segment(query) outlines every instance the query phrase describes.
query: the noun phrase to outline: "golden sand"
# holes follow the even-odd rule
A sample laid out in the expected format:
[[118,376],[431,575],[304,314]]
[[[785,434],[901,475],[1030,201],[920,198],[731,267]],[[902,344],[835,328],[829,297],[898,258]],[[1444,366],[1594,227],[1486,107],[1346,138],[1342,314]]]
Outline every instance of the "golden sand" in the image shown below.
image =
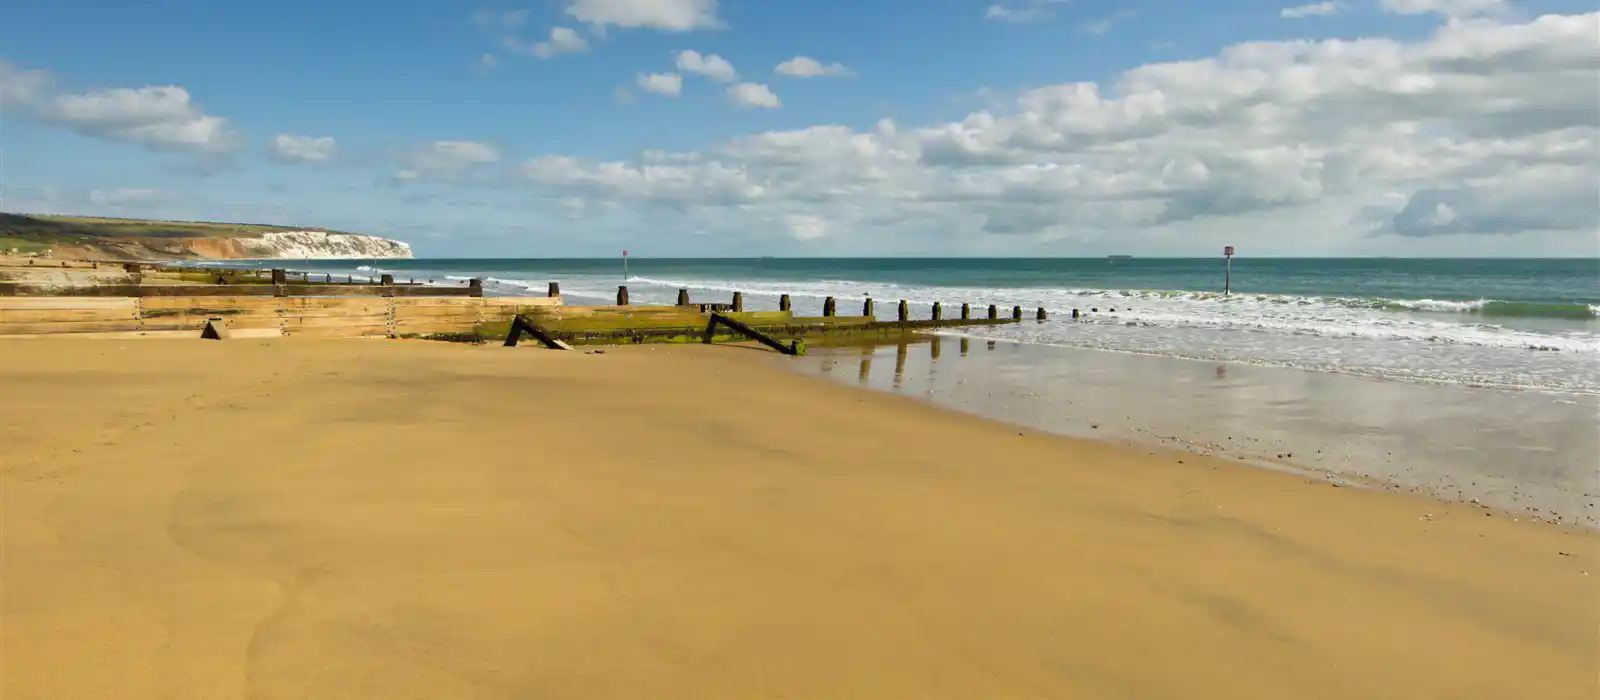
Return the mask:
[[775,358],[737,347],[637,347],[597,355],[397,341],[42,340],[0,341],[3,517],[3,696],[6,700],[92,698],[918,698],[1595,698],[1600,536],[1399,494],[1359,491],[1201,457],[1052,437],[774,369]]

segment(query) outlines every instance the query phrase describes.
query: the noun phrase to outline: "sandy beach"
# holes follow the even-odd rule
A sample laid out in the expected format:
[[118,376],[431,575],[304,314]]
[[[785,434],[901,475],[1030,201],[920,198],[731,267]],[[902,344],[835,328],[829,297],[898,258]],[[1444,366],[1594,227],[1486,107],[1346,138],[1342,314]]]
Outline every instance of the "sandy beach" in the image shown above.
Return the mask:
[[594,354],[405,340],[0,340],[1,658],[5,699],[146,698],[1594,698],[1600,664],[1600,534],[1413,495],[1360,490],[1198,455],[1059,437],[785,371],[778,357],[742,347],[640,346]]

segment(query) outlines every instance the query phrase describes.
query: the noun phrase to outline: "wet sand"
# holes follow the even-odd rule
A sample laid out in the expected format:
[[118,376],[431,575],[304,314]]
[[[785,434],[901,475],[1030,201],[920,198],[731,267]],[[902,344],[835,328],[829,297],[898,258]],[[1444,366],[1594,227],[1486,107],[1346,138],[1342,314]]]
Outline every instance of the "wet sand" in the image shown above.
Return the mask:
[[398,341],[0,340],[3,693],[4,698],[1108,698],[1592,698],[1597,676],[1597,535],[1403,494],[1356,490],[1189,453],[1131,448],[1046,434],[780,371],[763,352],[731,347],[636,347],[598,355]]
[[1223,363],[1034,344],[944,337],[910,345],[820,349],[794,367],[842,382],[921,398],[952,408],[1057,433],[1231,457],[1257,465],[1297,470],[1366,486],[1414,491],[1449,500],[1480,503],[1536,518],[1600,529],[1600,465],[1595,456],[1600,397],[1378,379],[1297,369]]

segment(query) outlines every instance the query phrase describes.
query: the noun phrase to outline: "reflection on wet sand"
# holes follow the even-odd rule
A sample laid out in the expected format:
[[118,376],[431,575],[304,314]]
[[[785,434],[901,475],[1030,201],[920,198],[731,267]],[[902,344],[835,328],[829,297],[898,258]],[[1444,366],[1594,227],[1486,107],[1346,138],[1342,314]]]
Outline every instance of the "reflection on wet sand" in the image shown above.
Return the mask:
[[[928,339],[929,353],[908,353],[909,344],[859,347],[858,384],[929,399],[954,408],[1044,430],[1100,439],[1131,440],[1391,485],[1600,527],[1600,512],[1593,504],[1593,417],[1600,406],[1600,397],[1561,398],[1538,393],[1377,380],[1330,373],[1232,363],[1205,362],[1011,342],[1006,352],[996,352],[998,341],[983,340],[987,353],[970,354],[971,340],[959,337],[960,356],[945,356],[941,340]],[[873,373],[873,356],[894,352],[894,371]],[[812,372],[830,360],[810,358]]]

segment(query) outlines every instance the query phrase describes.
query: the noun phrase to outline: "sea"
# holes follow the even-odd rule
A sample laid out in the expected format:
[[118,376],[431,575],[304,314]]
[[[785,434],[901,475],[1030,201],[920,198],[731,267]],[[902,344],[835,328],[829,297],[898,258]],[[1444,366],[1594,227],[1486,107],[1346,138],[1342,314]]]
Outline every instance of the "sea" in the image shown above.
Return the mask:
[[479,276],[491,294],[544,296],[549,282],[560,282],[564,295],[578,302],[607,303],[625,283],[633,303],[672,303],[681,287],[697,300],[726,301],[734,290],[743,292],[749,309],[777,308],[779,294],[791,294],[797,313],[820,313],[823,298],[837,297],[841,313],[859,313],[860,300],[873,297],[879,316],[894,315],[896,301],[906,300],[925,318],[930,304],[1025,307],[1031,320],[1036,308],[1045,308],[1053,321],[987,328],[969,333],[982,339],[1340,373],[1401,381],[1434,382],[1575,394],[1600,394],[1600,259],[1234,259],[1229,267],[1222,259],[634,259],[617,259],[427,259],[375,261],[306,261],[295,269],[371,276],[385,271],[399,278],[453,285]]
[[[989,305],[1025,308],[1024,323],[949,329],[915,343],[819,349],[781,364],[825,379],[903,395],[1027,428],[1129,445],[1158,453],[1216,455],[1342,485],[1409,491],[1529,518],[1600,529],[1600,259],[1233,259],[909,259],[761,259],[620,260],[528,259],[429,259],[366,261],[265,261],[253,263],[363,279],[391,273],[396,279],[448,286],[483,278],[486,294],[543,296],[555,281],[569,304],[610,304],[623,284],[634,304],[671,304],[683,288],[696,301],[724,302],[740,291],[749,310],[777,309],[780,294],[788,294],[800,315],[819,315],[825,298],[836,297],[840,314],[858,314],[869,297],[879,317],[894,317],[898,300],[908,301],[913,318],[927,318],[935,301],[952,317],[963,302],[985,315]],[[1419,504],[1419,520],[1436,517]]]

